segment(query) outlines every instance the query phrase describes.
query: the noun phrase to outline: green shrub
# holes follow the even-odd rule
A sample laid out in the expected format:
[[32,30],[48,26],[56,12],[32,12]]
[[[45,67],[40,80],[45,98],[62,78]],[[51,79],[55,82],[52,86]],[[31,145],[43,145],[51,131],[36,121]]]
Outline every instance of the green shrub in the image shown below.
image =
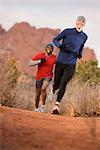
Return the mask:
[[82,62],[82,61],[79,63],[78,63],[76,71],[75,77],[80,79],[81,81],[85,82],[89,81],[87,82],[94,84],[100,83],[100,68],[98,68],[98,66],[97,61],[93,61],[91,60],[87,62]]

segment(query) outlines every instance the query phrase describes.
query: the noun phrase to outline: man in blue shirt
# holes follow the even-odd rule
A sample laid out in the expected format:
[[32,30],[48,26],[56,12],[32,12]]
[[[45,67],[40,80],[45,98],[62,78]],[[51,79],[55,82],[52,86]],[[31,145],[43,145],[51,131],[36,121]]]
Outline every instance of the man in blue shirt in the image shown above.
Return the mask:
[[86,21],[84,16],[79,16],[76,21],[76,27],[74,28],[68,28],[63,31],[59,34],[53,39],[53,43],[60,49],[57,60],[55,68],[54,81],[53,89],[53,93],[55,93],[55,90],[59,89],[56,102],[54,107],[53,110],[53,114],[58,114],[59,112],[59,105],[62,98],[65,92],[66,86],[69,81],[70,81],[73,76],[74,73],[77,60],[78,57],[80,59],[82,57],[82,53],[84,45],[87,39],[87,35],[83,32],[83,28],[85,25]]

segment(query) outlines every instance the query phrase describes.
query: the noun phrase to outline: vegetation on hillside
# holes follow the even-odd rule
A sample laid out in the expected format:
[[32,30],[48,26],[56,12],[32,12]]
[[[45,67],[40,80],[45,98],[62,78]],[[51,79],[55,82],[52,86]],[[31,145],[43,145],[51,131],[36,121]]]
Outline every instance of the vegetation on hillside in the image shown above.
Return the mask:
[[76,77],[77,78],[78,78],[85,83],[85,82],[89,82],[91,84],[96,84],[100,83],[100,68],[98,68],[98,64],[97,61],[88,60],[90,61],[86,62],[82,62],[82,61],[79,63],[78,63],[76,71],[76,75],[75,73]]
[[8,62],[1,67],[0,82],[0,101],[2,105],[4,105],[11,106],[11,102],[13,98],[11,93],[13,89],[16,85],[18,77],[19,77],[20,73],[17,68],[16,65],[16,60],[15,58],[11,58]]

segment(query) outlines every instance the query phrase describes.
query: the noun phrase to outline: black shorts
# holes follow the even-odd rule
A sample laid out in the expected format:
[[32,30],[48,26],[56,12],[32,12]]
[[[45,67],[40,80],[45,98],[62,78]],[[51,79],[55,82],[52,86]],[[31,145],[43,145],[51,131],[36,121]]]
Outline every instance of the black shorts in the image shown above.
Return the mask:
[[43,83],[43,81],[48,81],[49,82],[53,79],[50,77],[45,77],[47,78],[43,78],[39,80],[36,80],[36,89],[41,88]]

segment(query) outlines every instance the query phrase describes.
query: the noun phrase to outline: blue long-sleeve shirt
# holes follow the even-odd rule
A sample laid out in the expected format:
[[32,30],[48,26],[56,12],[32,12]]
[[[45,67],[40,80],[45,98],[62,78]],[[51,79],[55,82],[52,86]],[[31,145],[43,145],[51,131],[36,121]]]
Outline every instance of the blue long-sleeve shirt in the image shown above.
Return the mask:
[[59,48],[60,48],[60,51],[57,58],[57,61],[63,64],[76,64],[77,58],[77,54],[81,54],[82,55],[83,48],[85,43],[87,39],[87,36],[83,31],[79,32],[75,29],[77,28],[69,28],[71,29],[66,29],[59,34],[53,39],[53,43]]

